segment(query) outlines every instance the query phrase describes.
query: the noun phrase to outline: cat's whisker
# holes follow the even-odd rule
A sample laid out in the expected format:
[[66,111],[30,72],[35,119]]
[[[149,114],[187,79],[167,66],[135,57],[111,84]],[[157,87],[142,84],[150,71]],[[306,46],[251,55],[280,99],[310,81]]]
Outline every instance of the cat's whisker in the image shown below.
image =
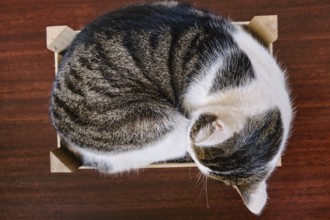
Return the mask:
[[195,184],[196,188],[198,186],[203,186],[203,173],[199,171],[197,175],[197,180]]
[[205,190],[205,194],[206,202],[207,209],[209,209],[209,205],[208,190],[208,181],[207,183],[208,178],[205,174],[205,182],[204,180],[205,188],[204,186]]
[[198,181],[197,179],[197,184],[201,186],[201,190],[199,196],[202,196],[203,192],[205,192],[206,205],[207,209],[209,209],[209,205],[208,190],[208,185],[207,187],[208,182],[207,179],[208,181],[208,176],[204,174],[201,172],[199,172]]

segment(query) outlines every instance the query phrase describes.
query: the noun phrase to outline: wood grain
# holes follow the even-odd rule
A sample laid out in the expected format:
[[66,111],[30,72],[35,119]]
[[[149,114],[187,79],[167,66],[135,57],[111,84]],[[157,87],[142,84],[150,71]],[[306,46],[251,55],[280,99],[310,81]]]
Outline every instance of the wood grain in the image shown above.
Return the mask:
[[[56,133],[49,123],[48,109],[51,86],[54,78],[53,54],[46,49],[46,26],[57,25],[67,25],[77,30],[99,15],[137,1],[63,1],[46,1],[36,0],[24,1],[0,1],[0,141],[0,219],[178,219],[257,219],[244,206],[236,192],[230,188],[211,180],[207,181],[208,209],[205,188],[198,178],[198,171],[194,168],[166,169],[150,169],[134,173],[116,176],[103,176],[91,170],[85,170],[72,174],[49,174],[49,151],[56,147]],[[283,159],[283,166],[276,171],[269,181],[269,199],[268,204],[261,218],[268,219],[330,219],[330,136],[330,48],[330,3],[322,0],[280,1],[267,0],[247,1],[240,0],[222,1],[209,0],[205,1],[193,0],[194,4],[211,10],[237,21],[248,20],[257,15],[277,14],[279,19],[279,38],[274,47],[274,52],[279,60],[287,70],[297,111],[293,132]]]

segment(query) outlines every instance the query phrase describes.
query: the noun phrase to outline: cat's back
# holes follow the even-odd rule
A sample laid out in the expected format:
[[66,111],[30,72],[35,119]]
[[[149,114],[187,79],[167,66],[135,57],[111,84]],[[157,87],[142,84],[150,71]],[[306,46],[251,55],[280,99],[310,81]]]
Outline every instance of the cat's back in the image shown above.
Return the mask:
[[86,85],[90,88],[110,95],[112,90],[125,92],[139,94],[144,93],[153,94],[162,98],[174,105],[180,107],[180,98],[190,80],[199,73],[202,66],[206,65],[214,50],[214,46],[227,37],[232,26],[229,22],[206,11],[199,10],[187,5],[173,2],[145,4],[132,6],[106,14],[97,19],[83,29],[77,37],[65,55],[57,78],[58,84],[73,77],[82,83],[75,83],[75,90],[84,90]]
[[206,11],[196,9],[188,5],[169,2],[165,3],[146,4],[131,6],[103,15],[84,28],[78,35],[64,56],[60,66],[53,89],[54,105],[66,103],[73,107],[77,120],[84,117],[84,113],[91,110],[97,113],[120,108],[130,102],[141,101],[141,99],[157,99],[172,105],[182,110],[182,95],[193,77],[199,74],[201,69],[212,55],[214,45],[229,35],[229,30],[233,28],[229,22]]
[[[195,9],[188,5],[172,3],[158,3],[152,4],[132,6],[104,15],[94,21],[80,32],[64,56],[59,68],[52,91],[51,108],[51,116],[54,125],[62,136],[79,146],[93,146],[99,149],[106,149],[113,145],[130,146],[134,143],[139,146],[156,139],[160,137],[170,130],[172,125],[166,123],[173,113],[181,110],[181,99],[189,80],[199,73],[204,64],[211,55],[215,41],[226,35],[231,27],[228,22],[207,12]],[[150,130],[156,122],[162,127],[161,131],[157,128]],[[144,127],[137,126],[142,120]],[[126,136],[125,133],[137,135]]]

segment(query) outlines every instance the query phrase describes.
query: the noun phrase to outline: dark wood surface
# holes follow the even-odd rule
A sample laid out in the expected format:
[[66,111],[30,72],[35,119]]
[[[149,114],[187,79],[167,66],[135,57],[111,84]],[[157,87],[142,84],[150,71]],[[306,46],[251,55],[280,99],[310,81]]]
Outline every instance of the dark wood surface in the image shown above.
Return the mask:
[[[49,169],[49,151],[56,147],[55,131],[49,124],[48,107],[51,87],[54,76],[53,54],[46,49],[45,34],[46,26],[57,25],[68,25],[76,29],[80,28],[97,16],[105,12],[128,4],[135,1],[79,1],[5,0],[0,2],[0,129],[0,219],[160,219],[252,219],[259,218],[252,215],[244,206],[236,192],[230,188],[211,180],[207,182],[207,198],[203,185],[198,179],[198,171],[194,168],[168,169],[150,169],[134,173],[115,176],[105,176],[92,171],[82,171],[72,174],[50,174]],[[260,219],[330,219],[330,42],[330,2],[322,0],[280,1],[269,0],[247,1],[242,0],[220,1],[210,0],[206,1],[194,0],[194,4],[204,7],[237,21],[249,20],[255,15],[266,15],[277,14],[279,18],[279,38],[275,45],[275,53],[279,60],[287,70],[297,111],[293,132],[283,159],[283,166],[276,171],[269,181],[269,201]]]

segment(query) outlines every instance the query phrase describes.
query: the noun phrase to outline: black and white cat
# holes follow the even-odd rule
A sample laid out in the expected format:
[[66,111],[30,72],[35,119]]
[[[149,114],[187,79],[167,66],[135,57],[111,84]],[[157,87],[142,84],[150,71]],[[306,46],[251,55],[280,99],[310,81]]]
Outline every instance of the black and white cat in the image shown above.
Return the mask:
[[144,167],[155,162],[181,158],[189,154],[203,174],[231,185],[239,192],[248,208],[254,213],[259,214],[266,203],[267,197],[265,181],[273,170],[283,150],[289,133],[292,116],[292,110],[284,73],[269,52],[240,27],[234,25],[228,21],[207,11],[198,9],[188,5],[174,2],[162,2],[158,3],[135,5],[109,13],[95,20],[80,32],[64,56],[53,87],[50,112],[53,124],[62,138],[69,144],[69,149],[81,159],[84,165],[89,165],[107,173],[116,173]]

